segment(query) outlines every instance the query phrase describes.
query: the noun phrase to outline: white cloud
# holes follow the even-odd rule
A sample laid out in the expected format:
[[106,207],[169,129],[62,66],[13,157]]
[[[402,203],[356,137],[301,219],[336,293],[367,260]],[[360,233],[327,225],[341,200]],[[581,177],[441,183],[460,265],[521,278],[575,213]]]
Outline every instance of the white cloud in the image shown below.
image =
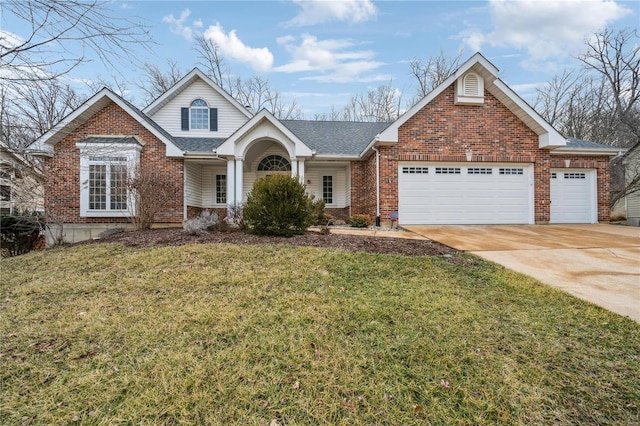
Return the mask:
[[204,25],[202,20],[200,19],[198,19],[193,21],[193,26],[196,28],[202,28],[203,26]]
[[205,38],[215,43],[219,48],[224,57],[244,63],[248,65],[257,71],[262,72],[270,70],[274,60],[273,55],[268,48],[253,48],[246,45],[237,37],[235,29],[226,34],[221,24],[217,23],[208,28],[203,34]]
[[11,32],[0,30],[0,52],[3,53],[23,43],[24,43],[24,39],[17,35]]
[[292,0],[301,9],[296,16],[284,24],[287,26],[309,26],[332,21],[343,21],[351,24],[365,22],[373,18],[377,15],[377,9],[373,3],[369,0]]
[[493,28],[489,33],[473,32],[462,35],[463,40],[474,51],[479,50],[486,44],[497,47],[510,47],[527,50],[530,61],[542,61],[555,57],[561,57],[579,50],[584,44],[585,38],[595,31],[628,14],[630,10],[612,0],[522,0],[518,1],[500,0],[490,0],[489,7]]
[[308,34],[303,34],[299,43],[295,44],[296,38],[291,36],[279,37],[279,41],[291,55],[291,61],[287,64],[276,67],[274,71],[286,73],[311,72],[316,72],[322,75],[304,77],[303,79],[330,82],[371,81],[371,76],[362,75],[379,68],[384,63],[373,60],[375,52],[368,50],[360,50],[354,49],[355,43],[349,40],[339,39],[318,40],[315,36]]
[[188,40],[190,40],[193,34],[192,28],[183,25],[192,12],[188,9],[184,9],[181,13],[179,18],[175,18],[173,14],[163,17],[162,22],[170,24],[170,29],[172,33],[182,36]]

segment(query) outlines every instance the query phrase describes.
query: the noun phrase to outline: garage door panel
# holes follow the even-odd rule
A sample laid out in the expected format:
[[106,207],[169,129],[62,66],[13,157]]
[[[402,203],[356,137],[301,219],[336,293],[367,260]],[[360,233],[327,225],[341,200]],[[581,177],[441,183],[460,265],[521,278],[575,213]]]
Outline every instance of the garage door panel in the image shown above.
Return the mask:
[[596,188],[595,184],[596,174],[595,170],[576,169],[551,169],[551,177],[550,194],[551,198],[550,219],[550,223],[597,223],[597,205]]
[[504,165],[488,163],[453,164],[415,164],[423,171],[428,170],[428,173],[415,174],[403,173],[403,169],[408,171],[412,165],[400,164],[399,173],[399,220],[401,224],[481,224],[504,223],[533,223],[532,209],[533,199],[531,188],[532,170],[531,165]]

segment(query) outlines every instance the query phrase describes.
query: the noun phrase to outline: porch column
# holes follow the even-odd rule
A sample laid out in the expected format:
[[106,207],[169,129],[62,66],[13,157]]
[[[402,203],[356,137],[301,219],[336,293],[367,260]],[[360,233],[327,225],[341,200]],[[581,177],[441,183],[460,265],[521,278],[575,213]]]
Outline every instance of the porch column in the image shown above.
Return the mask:
[[237,205],[243,202],[243,159],[237,157],[235,160],[235,201]]
[[293,177],[298,175],[298,162],[295,158],[291,158],[291,176]]
[[234,159],[230,158],[231,159],[227,159],[227,172],[226,177],[227,181],[226,186],[227,184],[227,205],[229,209],[235,205],[235,168]]
[[299,179],[301,183],[305,184],[305,177],[304,179],[305,171],[305,163],[304,165],[305,160],[303,159],[301,159],[297,161],[298,165],[298,171],[297,169]]

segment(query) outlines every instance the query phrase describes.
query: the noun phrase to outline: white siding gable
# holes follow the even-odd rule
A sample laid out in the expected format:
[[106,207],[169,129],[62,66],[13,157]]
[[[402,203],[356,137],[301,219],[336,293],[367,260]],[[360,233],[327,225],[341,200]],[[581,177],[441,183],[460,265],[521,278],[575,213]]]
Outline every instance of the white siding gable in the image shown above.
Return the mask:
[[[201,79],[197,78],[154,114],[150,116],[153,120],[173,136],[182,137],[215,137],[224,138],[228,137],[245,123],[248,119],[245,114],[240,111],[231,103]],[[201,99],[207,102],[209,108],[217,108],[218,112],[218,131],[200,130],[181,131],[181,108],[190,106],[191,102],[196,99]]]

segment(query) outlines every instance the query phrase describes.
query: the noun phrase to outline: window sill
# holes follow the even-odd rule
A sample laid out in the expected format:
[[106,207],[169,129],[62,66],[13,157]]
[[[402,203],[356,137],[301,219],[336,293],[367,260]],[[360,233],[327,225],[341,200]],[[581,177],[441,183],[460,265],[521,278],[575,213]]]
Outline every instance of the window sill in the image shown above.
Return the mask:
[[111,210],[109,211],[87,211],[81,212],[80,217],[128,217],[131,213],[127,210]]

